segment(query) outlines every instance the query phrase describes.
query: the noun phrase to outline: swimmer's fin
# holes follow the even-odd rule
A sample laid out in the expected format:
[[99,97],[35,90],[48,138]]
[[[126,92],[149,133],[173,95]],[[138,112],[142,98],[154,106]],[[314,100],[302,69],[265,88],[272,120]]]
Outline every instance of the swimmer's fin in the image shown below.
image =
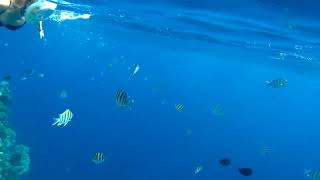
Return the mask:
[[42,23],[42,19],[40,19],[40,21],[38,23],[38,30],[40,38],[41,39],[43,39],[45,35],[44,34],[43,26]]

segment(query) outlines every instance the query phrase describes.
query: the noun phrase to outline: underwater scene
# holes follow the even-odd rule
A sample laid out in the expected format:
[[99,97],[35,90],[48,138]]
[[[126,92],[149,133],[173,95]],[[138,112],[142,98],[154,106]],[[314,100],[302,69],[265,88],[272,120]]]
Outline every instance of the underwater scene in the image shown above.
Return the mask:
[[296,1],[292,0],[137,0],[0,0],[0,180],[103,180],[107,179],[118,180],[276,180],[320,180],[320,61],[320,2],[315,0]]

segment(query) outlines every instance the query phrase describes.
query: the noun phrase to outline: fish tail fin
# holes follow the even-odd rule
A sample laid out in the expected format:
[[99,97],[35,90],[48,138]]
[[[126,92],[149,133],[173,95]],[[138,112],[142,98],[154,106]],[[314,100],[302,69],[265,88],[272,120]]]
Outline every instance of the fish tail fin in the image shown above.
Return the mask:
[[52,126],[56,125],[59,121],[59,119],[57,118],[53,118],[54,122],[53,124],[52,122]]
[[271,81],[267,81],[269,80],[265,81],[265,82],[267,86],[271,86]]

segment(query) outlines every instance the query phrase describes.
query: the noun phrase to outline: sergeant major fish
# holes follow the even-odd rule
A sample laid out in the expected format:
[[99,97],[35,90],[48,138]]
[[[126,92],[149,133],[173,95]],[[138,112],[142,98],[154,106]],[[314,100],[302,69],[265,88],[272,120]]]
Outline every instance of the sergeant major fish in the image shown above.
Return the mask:
[[262,156],[267,157],[269,157],[270,153],[270,148],[264,144],[262,144],[261,148],[261,152]]
[[184,109],[184,105],[182,104],[175,104],[175,109],[180,112],[182,112]]
[[271,87],[276,88],[280,88],[287,87],[288,85],[288,81],[286,79],[280,78],[279,79],[275,79],[271,81],[266,81],[266,84]]
[[61,125],[65,126],[71,121],[73,117],[73,113],[69,110],[71,109],[66,109],[63,113],[59,114],[59,117],[57,118],[52,118],[56,121],[51,125],[56,126],[61,126]]
[[128,106],[130,109],[132,102],[133,104],[134,100],[130,100],[129,96],[127,94],[124,90],[121,89],[117,91],[115,97],[116,103],[119,107],[123,107],[127,108]]
[[97,164],[100,164],[104,162],[105,161],[105,157],[103,153],[99,152],[98,152],[96,153],[95,153],[92,159],[93,162]]

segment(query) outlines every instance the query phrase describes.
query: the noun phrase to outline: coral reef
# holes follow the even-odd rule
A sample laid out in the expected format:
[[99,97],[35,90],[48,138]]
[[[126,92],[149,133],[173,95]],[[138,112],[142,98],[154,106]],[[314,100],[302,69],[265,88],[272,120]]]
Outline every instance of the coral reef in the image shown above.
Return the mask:
[[9,82],[4,80],[0,82],[0,180],[17,180],[23,174],[29,170],[30,163],[29,148],[23,145],[16,145],[15,142],[16,137],[16,133],[13,129],[9,127],[8,118],[8,107],[12,99],[12,94],[10,90]]

